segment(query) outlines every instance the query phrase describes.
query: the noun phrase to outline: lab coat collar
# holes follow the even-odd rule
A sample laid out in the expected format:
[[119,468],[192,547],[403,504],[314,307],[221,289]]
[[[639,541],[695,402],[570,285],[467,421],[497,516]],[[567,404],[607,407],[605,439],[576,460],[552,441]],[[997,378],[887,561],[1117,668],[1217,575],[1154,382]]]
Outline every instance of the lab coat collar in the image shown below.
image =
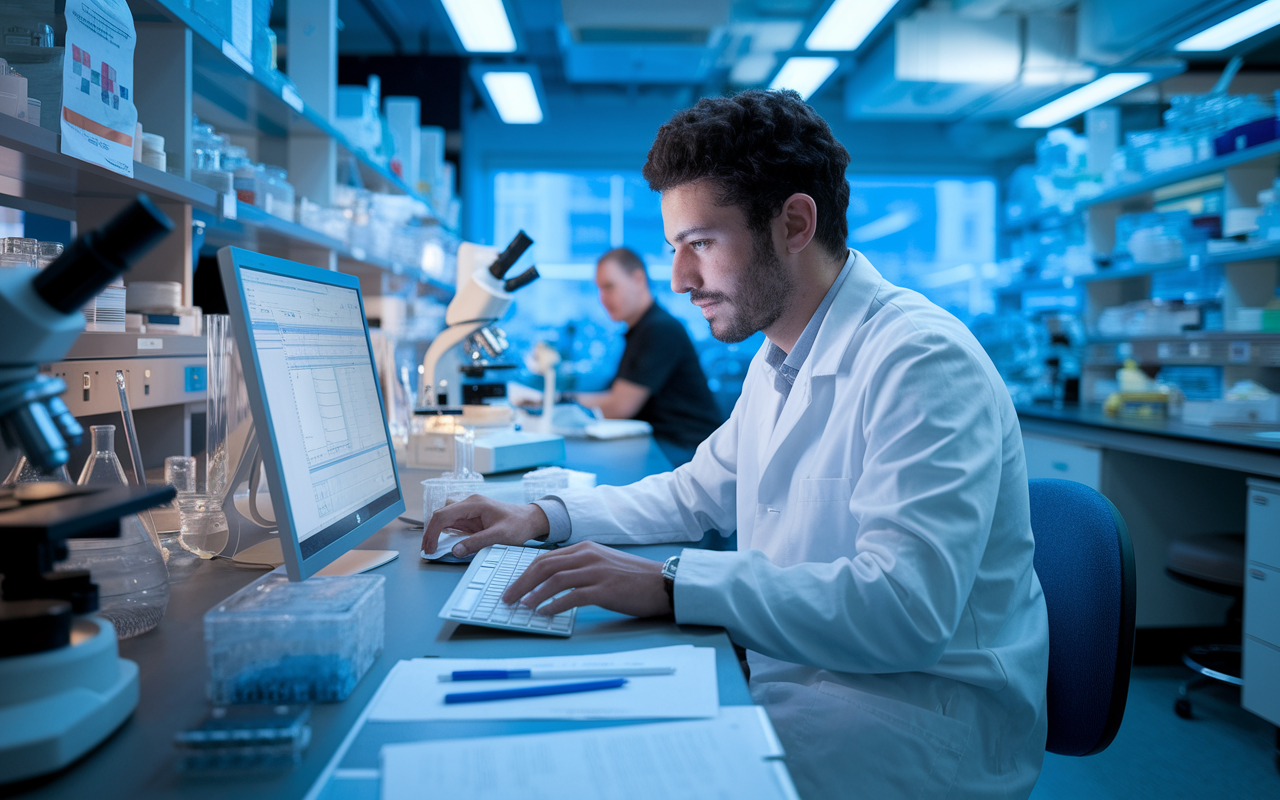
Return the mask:
[[813,396],[815,378],[834,376],[856,332],[867,318],[884,279],[860,252],[850,249],[850,258],[854,260],[851,271],[838,291],[819,330],[810,355],[803,364],[772,431],[768,438],[761,467],[762,478],[768,477],[768,468],[778,450],[810,406]]
[[[884,280],[882,276],[860,252],[850,249],[850,256],[854,261],[850,273],[838,291],[819,331],[806,364],[811,365],[810,377],[836,374],[839,365],[845,354],[848,344],[869,315],[876,297],[882,287]],[[797,384],[805,378],[803,369],[797,379]]]

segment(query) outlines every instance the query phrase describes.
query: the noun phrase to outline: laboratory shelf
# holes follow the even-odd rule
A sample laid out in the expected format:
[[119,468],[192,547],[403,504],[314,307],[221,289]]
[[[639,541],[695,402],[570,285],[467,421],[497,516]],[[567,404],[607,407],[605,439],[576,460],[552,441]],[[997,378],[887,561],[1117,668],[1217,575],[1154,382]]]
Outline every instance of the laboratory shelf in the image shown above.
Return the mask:
[[1092,198],[1080,200],[1077,204],[1077,210],[1100,205],[1121,202],[1145,196],[1164,187],[1223,171],[1230,168],[1266,159],[1274,159],[1280,155],[1280,138],[1260,145],[1223,156],[1151,174],[1138,181],[1120,186]]
[[212,210],[218,198],[213,190],[135,161],[133,179],[61,153],[58,134],[20,119],[0,114],[0,179],[0,194],[8,205],[25,211],[68,220],[75,217],[76,198],[84,196],[128,198],[143,192],[155,198],[172,200]]
[[[360,176],[366,187],[379,191],[410,195],[426,204],[438,223],[441,219],[429,200],[412,189],[386,165],[379,164],[361,149],[354,146],[322,115],[303,101],[289,81],[277,71],[258,69],[202,18],[177,0],[147,0],[156,11],[170,20],[186,25],[194,35],[192,87],[194,111],[221,132],[263,134],[282,138],[290,133],[321,134],[333,140],[341,150],[353,156],[359,166]],[[456,235],[456,230],[446,227],[449,232]]]
[[334,251],[337,255],[341,272],[364,272],[370,268],[415,280],[440,294],[452,296],[454,287],[431,276],[418,268],[370,256],[361,250],[348,248],[345,243],[299,224],[276,217],[253,205],[236,201],[236,219],[221,219],[206,228],[206,243],[217,246],[226,245],[259,248],[282,253],[299,245]]
[[[80,335],[62,360],[86,360],[206,356],[206,336],[186,336],[171,334],[127,332],[107,332],[89,331]],[[139,339],[144,340],[143,346],[139,346]]]
[[[1176,261],[1151,264],[1134,264],[1121,268],[1104,268],[1095,273],[1063,277],[1058,279],[1036,279],[1014,282],[994,290],[999,294],[1009,295],[1031,290],[1071,288],[1075,285],[1101,281],[1115,280],[1146,276],[1159,272],[1188,268],[1191,262],[1185,258]],[[1280,240],[1260,243],[1252,243],[1228,250],[1209,254],[1202,259],[1206,264],[1227,264],[1261,260],[1280,259]]]

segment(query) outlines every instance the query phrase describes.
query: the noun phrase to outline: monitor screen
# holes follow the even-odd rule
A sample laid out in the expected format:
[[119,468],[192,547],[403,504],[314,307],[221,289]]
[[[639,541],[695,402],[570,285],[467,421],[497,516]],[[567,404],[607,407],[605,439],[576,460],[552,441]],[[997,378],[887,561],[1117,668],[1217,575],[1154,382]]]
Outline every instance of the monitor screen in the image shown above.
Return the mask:
[[[356,278],[230,248],[239,296],[231,303],[233,315],[240,311],[248,337],[253,366],[243,359],[259,439],[273,489],[279,487],[281,497],[272,496],[291,578],[306,578],[372,533],[403,509],[394,458]],[[299,560],[297,577],[290,561]]]

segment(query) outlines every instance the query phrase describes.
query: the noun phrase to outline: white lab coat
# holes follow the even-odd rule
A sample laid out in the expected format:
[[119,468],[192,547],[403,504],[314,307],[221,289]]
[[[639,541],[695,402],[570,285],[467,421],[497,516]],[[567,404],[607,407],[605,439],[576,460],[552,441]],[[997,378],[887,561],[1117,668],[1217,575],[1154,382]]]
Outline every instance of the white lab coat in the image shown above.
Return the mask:
[[752,696],[767,709],[782,740],[794,780],[805,800],[836,798],[1026,798],[1039,775],[1046,738],[1047,612],[1033,567],[1027,479],[1019,425],[1007,391],[984,351],[961,323],[919,295],[890,284],[855,250],[853,264],[784,403],[762,351],[754,358],[731,418],[702,445],[689,465],[627,486],[564,493],[574,539],[633,544],[698,539],[704,530],[738,531],[738,553],[684,549],[674,588],[677,622],[723,626],[748,652]]

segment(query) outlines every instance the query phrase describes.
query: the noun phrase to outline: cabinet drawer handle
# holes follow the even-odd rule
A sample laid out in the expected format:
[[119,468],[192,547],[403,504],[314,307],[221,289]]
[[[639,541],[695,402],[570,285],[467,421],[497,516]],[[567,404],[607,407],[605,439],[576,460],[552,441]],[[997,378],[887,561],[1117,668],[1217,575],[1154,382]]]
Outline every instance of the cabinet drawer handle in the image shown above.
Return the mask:
[[1056,461],[1051,464],[1052,468],[1058,471],[1062,472],[1066,472],[1070,469],[1068,463],[1060,461]]
[[1268,499],[1265,495],[1259,494],[1254,494],[1251,499],[1254,504],[1263,506],[1268,505]]
[[1254,568],[1250,568],[1249,573],[1251,577],[1260,580],[1266,580],[1266,573],[1262,570]]

